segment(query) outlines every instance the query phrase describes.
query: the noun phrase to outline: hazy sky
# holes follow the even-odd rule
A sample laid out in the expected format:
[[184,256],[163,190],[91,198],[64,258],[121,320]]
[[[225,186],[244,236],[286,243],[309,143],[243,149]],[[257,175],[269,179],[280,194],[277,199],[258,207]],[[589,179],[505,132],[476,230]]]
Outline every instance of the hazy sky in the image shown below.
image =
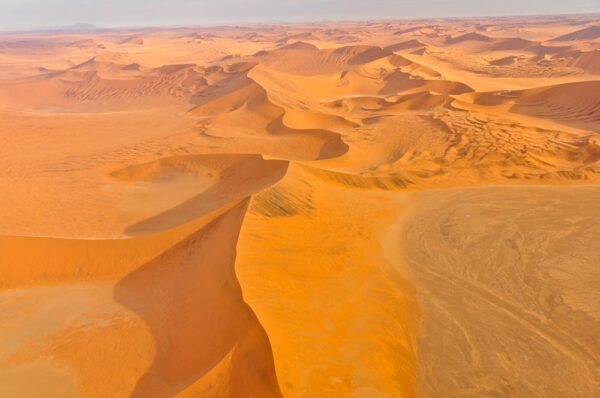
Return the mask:
[[496,15],[517,15],[600,12],[600,0],[293,0],[106,0],[0,0],[0,30],[7,30],[57,26],[81,23],[89,23],[107,27],[118,26],[143,26],[283,21],[334,20],[345,19],[388,19]]

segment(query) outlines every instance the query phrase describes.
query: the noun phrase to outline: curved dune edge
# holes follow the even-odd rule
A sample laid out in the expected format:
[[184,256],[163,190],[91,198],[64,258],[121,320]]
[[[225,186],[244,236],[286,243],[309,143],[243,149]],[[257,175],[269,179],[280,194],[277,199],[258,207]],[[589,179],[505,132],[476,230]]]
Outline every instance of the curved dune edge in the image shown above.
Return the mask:
[[[17,340],[3,340],[1,350],[0,392],[24,391],[24,384],[29,378],[45,385],[47,396],[61,396],[69,384],[77,386],[78,394],[145,397],[182,395],[237,396],[249,390],[266,397],[280,395],[275,375],[269,339],[252,311],[244,301],[234,271],[236,242],[248,200],[238,203],[176,229],[141,238],[106,241],[82,241],[45,238],[1,238],[3,253],[1,266],[3,270],[0,306],[11,310],[2,314],[1,332],[21,337]],[[10,377],[11,372],[21,372],[23,377]],[[123,358],[118,367],[113,363],[116,357]],[[66,310],[71,315],[68,319],[61,316]],[[30,306],[35,302],[44,303],[36,308]]]
[[[273,103],[269,97],[267,90],[250,76],[256,65],[252,65],[240,71],[236,69],[223,78],[224,83],[214,88],[210,87],[200,96],[191,99],[196,105],[188,111],[189,115],[206,119],[202,124],[203,129],[210,130],[212,136],[244,141],[247,146],[257,148],[256,152],[275,157],[291,160],[315,160],[338,157],[348,151],[348,147],[341,138],[340,134],[321,128],[292,128],[285,124],[286,109]],[[233,130],[236,134],[226,133]],[[319,121],[323,119],[317,115]]]
[[600,86],[600,81],[594,80],[570,83],[566,83],[550,86],[524,90],[482,93],[468,93],[457,97],[467,100],[472,107],[459,100],[457,106],[463,105],[467,109],[477,109],[520,114],[541,120],[548,119],[557,123],[585,130],[596,131],[600,128],[600,97],[598,93]]
[[[8,236],[0,237],[0,267],[3,271],[0,277],[0,308],[5,306],[8,316],[0,322],[2,333],[20,337],[0,342],[1,393],[10,395],[16,392],[45,390],[48,396],[110,395],[119,396],[242,396],[248,390],[265,397],[280,397],[269,340],[251,309],[243,300],[234,269],[236,243],[248,200],[242,197],[272,184],[285,175],[288,161],[265,160],[259,155],[233,155],[200,155],[166,158],[117,170],[111,176],[125,184],[137,181],[156,181],[160,184],[181,173],[193,174],[198,179],[202,173],[218,171],[218,178],[211,189],[167,212],[165,217],[155,216],[151,220],[128,228],[127,234],[137,233],[142,236],[117,239],[76,239]],[[101,348],[104,354],[90,361],[90,352]],[[36,300],[46,303],[37,309],[29,309]],[[116,368],[112,362],[116,356],[125,361]],[[207,194],[214,196],[210,207],[206,207]],[[25,385],[28,379],[39,380],[30,386]],[[61,318],[64,313],[72,314],[69,318]],[[262,173],[263,180],[254,178]]]
[[[142,199],[138,196],[129,200],[129,206],[139,206],[139,201],[143,201],[146,206],[159,191],[173,192],[185,187],[167,185],[165,182],[182,175],[191,175],[204,190],[169,209],[127,226],[124,231],[125,236],[140,236],[155,233],[179,226],[221,207],[266,188],[282,178],[286,172],[289,162],[281,160],[266,160],[259,154],[204,154],[164,158],[149,162],[130,166],[112,172],[111,177],[127,183],[143,182],[152,184],[152,189]],[[190,183],[186,178],[183,183]],[[204,184],[203,179],[210,180]]]
[[113,279],[122,277],[184,239],[193,232],[203,227],[214,218],[227,212],[236,202],[179,227],[159,233],[137,238],[95,240],[36,237],[0,236],[0,247],[5,255],[0,258],[3,272],[0,278],[0,285],[4,289],[13,289],[19,287],[54,284],[64,281],[73,282],[83,282],[96,279]]
[[409,204],[404,197],[384,195],[377,191],[359,190],[326,183],[294,162],[285,178],[273,187],[253,196],[240,236],[236,268],[245,299],[257,315],[270,338],[280,387],[285,397],[303,397],[310,389],[317,396],[346,396],[361,395],[411,397],[416,396],[417,388],[416,346],[414,341],[420,313],[413,287],[383,256],[380,242],[381,234]]
[[[86,198],[91,197],[88,202],[68,202],[71,206],[64,208],[60,216],[65,224],[51,229],[44,229],[44,220],[39,220],[24,231],[18,230],[13,234],[6,230],[1,236],[46,237],[88,240],[110,240],[149,235],[180,226],[211,212],[240,200],[273,184],[284,176],[288,166],[288,160],[266,159],[261,154],[243,153],[213,153],[170,156],[143,162],[139,161],[105,167],[94,171],[93,176],[98,182],[91,186],[86,186],[83,193]],[[97,224],[79,230],[68,227],[69,223],[76,224],[92,211],[105,215]],[[76,181],[84,185],[85,181]]]

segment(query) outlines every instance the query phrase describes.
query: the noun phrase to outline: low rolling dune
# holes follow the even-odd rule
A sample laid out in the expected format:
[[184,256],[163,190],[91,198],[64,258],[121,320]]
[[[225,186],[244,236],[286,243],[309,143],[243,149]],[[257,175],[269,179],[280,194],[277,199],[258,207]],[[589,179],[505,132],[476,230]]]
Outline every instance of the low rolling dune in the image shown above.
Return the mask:
[[485,18],[407,21],[336,22],[172,28],[0,33],[0,392],[0,397],[383,397],[600,397],[600,246],[597,241],[600,222],[600,19],[587,16]]

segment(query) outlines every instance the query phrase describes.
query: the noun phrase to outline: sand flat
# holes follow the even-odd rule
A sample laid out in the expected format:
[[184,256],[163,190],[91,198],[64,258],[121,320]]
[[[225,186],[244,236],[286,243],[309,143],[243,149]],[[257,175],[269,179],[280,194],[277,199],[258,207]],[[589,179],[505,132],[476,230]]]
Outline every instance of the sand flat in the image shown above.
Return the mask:
[[554,187],[492,187],[435,191],[419,194],[418,208],[406,224],[401,238],[403,255],[415,279],[423,307],[423,317],[418,340],[422,396],[479,396],[498,391],[508,396],[586,397],[600,393],[598,379],[600,348],[597,331],[600,327],[598,283],[598,264],[599,248],[595,241],[597,236],[600,192],[594,185],[574,188]]

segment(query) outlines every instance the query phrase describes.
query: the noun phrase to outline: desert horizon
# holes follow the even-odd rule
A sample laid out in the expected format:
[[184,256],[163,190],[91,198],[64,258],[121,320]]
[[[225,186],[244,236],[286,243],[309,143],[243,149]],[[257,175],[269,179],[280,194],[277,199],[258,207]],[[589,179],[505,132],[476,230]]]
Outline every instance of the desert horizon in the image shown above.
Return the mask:
[[209,22],[205,21],[193,24],[187,23],[151,23],[121,24],[117,25],[93,23],[82,21],[51,25],[45,24],[36,24],[29,26],[21,26],[10,29],[0,30],[1,34],[45,33],[49,32],[76,33],[97,33],[103,31],[145,31],[189,29],[250,28],[263,29],[267,26],[276,25],[310,25],[315,26],[326,24],[385,23],[409,23],[450,21],[455,22],[485,20],[498,20],[509,19],[514,20],[551,19],[580,18],[593,20],[600,17],[600,11],[596,12],[571,12],[547,13],[539,12],[528,14],[487,14],[443,16],[434,17],[430,16],[409,16],[385,18],[381,17],[365,18],[356,17],[346,18],[339,18],[328,16],[324,16],[320,19],[308,17],[300,20],[280,18],[254,20],[234,19]]
[[376,397],[600,397],[600,12],[561,15],[364,19],[267,23],[257,22],[119,28],[57,22],[62,28],[0,30],[0,397],[209,397]]

